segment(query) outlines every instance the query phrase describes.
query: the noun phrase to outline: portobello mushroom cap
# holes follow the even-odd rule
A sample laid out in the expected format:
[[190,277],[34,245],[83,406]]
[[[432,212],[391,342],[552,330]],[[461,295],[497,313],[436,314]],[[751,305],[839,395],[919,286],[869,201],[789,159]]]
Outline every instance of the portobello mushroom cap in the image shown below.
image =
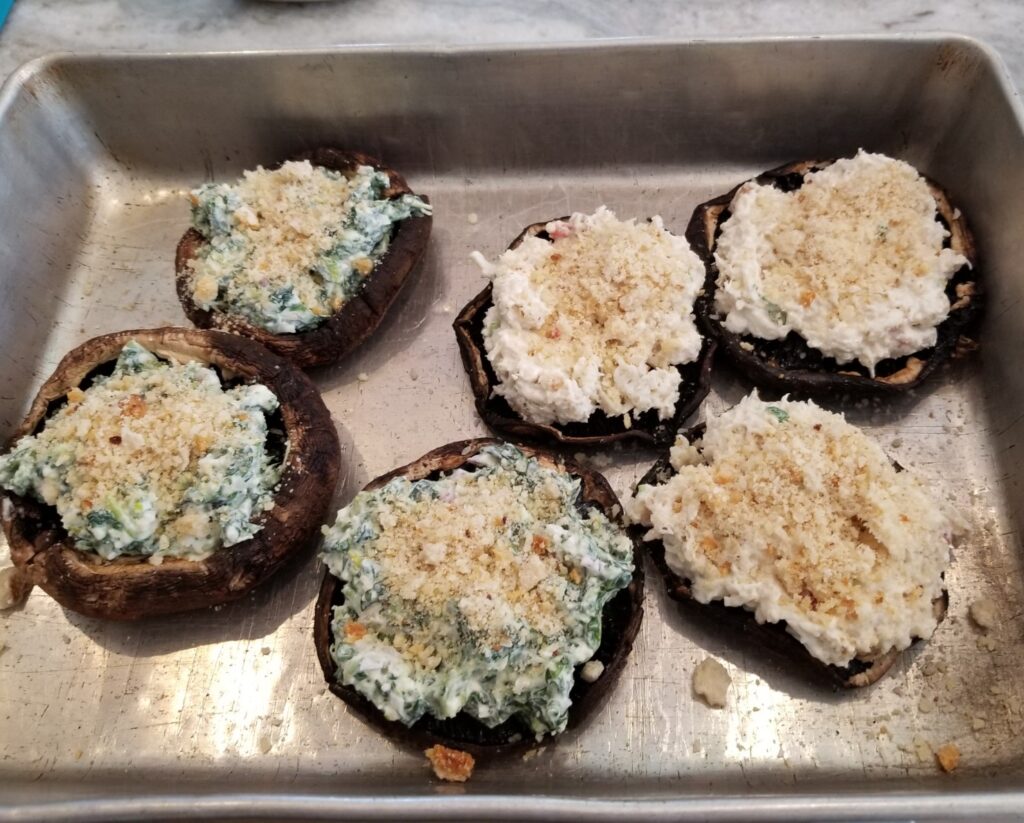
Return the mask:
[[158,356],[201,361],[214,367],[224,381],[261,382],[277,397],[287,448],[272,509],[253,518],[263,528],[253,537],[230,547],[221,547],[203,561],[166,557],[160,565],[149,564],[147,556],[121,556],[111,561],[78,549],[62,525],[56,509],[30,497],[4,491],[0,500],[0,517],[9,542],[13,562],[31,583],[39,586],[63,606],[87,616],[123,620],[179,612],[222,604],[238,598],[271,576],[287,560],[315,544],[337,480],[341,453],[332,419],[315,387],[301,371],[256,343],[224,332],[174,328],[124,331],[93,338],[68,353],[38,393],[11,442],[40,430],[48,415],[62,406],[70,389],[87,386],[103,366],[112,366],[126,342],[135,340]]
[[[500,382],[487,357],[483,339],[483,324],[486,313],[493,306],[492,285],[488,285],[459,312],[453,324],[463,363],[469,377],[476,407],[482,419],[494,431],[518,440],[522,439],[576,446],[597,446],[619,441],[634,441],[645,444],[663,445],[669,443],[683,423],[697,408],[709,391],[715,341],[704,333],[701,351],[694,362],[675,367],[680,374],[680,394],[672,418],[660,420],[657,411],[652,409],[633,416],[628,428],[620,417],[610,417],[601,410],[596,410],[586,422],[579,422],[543,424],[526,421],[515,412],[504,398],[495,394],[494,389]],[[507,248],[514,249],[528,236],[551,240],[545,229],[548,221],[528,225]]]
[[[727,330],[714,305],[719,270],[713,256],[722,225],[731,214],[730,205],[742,183],[723,195],[697,206],[685,232],[691,247],[705,263],[707,276],[704,289],[694,308],[704,332],[718,341],[722,353],[754,384],[801,396],[843,396],[857,398],[894,396],[916,388],[952,356],[960,356],[977,348],[977,327],[983,305],[983,292],[978,280],[977,253],[974,239],[963,216],[952,205],[943,188],[926,178],[931,193],[935,199],[940,222],[951,232],[945,243],[970,261],[955,272],[945,288],[951,307],[948,317],[937,326],[937,342],[932,348],[878,363],[874,377],[857,361],[843,364],[813,348],[793,330],[782,340],[765,340],[749,334],[736,334]],[[775,187],[787,193],[801,188],[806,173],[825,169],[836,160],[791,162],[753,178],[758,184]]]
[[[302,368],[308,368],[336,362],[352,351],[377,328],[425,251],[432,227],[432,216],[412,216],[397,222],[388,249],[377,261],[360,292],[344,304],[341,309],[314,328],[294,333],[274,333],[255,325],[242,316],[217,309],[203,310],[193,300],[189,265],[208,241],[194,227],[187,230],[178,243],[175,260],[177,295],[187,316],[197,327],[226,330],[253,339]],[[331,148],[319,148],[294,156],[291,160],[307,160],[313,165],[344,173],[352,172],[360,165],[372,166],[388,175],[390,183],[384,194],[390,199],[413,193],[401,175],[368,155]]]
[[[353,688],[338,682],[336,665],[331,655],[333,608],[344,603],[341,581],[328,571],[324,576],[314,615],[314,640],[319,661],[330,690],[345,701],[358,717],[397,742],[420,748],[440,744],[477,754],[503,754],[539,746],[527,724],[515,716],[493,729],[464,712],[444,721],[427,713],[411,727],[387,719],[375,705]],[[634,572],[631,582],[605,605],[602,615],[602,640],[592,659],[602,662],[604,670],[595,682],[589,683],[577,676],[570,694],[568,729],[576,727],[602,703],[625,664],[640,626],[643,614],[644,571],[636,537],[632,537]],[[411,480],[432,479],[466,466],[470,458],[486,446],[502,443],[492,437],[453,442],[435,449],[409,464],[389,472],[371,481],[364,490],[378,489],[396,477],[403,476]],[[519,445],[519,450],[550,468],[567,472],[581,479],[580,507],[600,509],[613,521],[621,522],[619,502],[607,481],[598,473],[583,468],[573,461],[545,450]]]
[[[749,638],[758,646],[792,663],[795,669],[810,681],[836,688],[851,689],[869,686],[885,675],[903,652],[894,649],[870,658],[856,658],[844,667],[825,663],[812,655],[801,642],[787,631],[785,621],[774,623],[759,623],[752,612],[740,606],[728,607],[720,600],[702,603],[694,598],[690,581],[672,570],[667,564],[664,544],[661,540],[643,541],[644,527],[632,525],[631,529],[636,539],[640,540],[664,581],[667,595],[679,603],[682,611],[694,617],[726,628],[732,633]],[[661,457],[641,479],[638,485],[658,485],[672,476],[673,470],[667,454]],[[948,609],[948,592],[944,590],[931,604],[937,622],[942,622]],[[706,426],[702,423],[680,434],[692,443],[703,436]],[[903,470],[900,464],[893,462],[897,471]]]

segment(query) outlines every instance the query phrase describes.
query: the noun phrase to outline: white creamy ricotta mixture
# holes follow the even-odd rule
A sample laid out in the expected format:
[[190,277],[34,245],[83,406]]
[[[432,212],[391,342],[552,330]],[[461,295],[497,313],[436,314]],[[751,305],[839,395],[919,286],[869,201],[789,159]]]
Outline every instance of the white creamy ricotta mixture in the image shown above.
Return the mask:
[[530,458],[512,445],[488,446],[472,458],[470,470],[460,469],[431,480],[394,479],[378,490],[362,492],[337,515],[335,526],[325,530],[324,562],[343,583],[344,604],[334,609],[332,653],[341,683],[355,687],[389,718],[411,725],[426,713],[445,719],[464,711],[491,728],[518,715],[538,737],[565,729],[575,668],[592,658],[601,643],[603,605],[632,580],[632,545],[623,528],[595,509],[579,510],[580,480]]
[[192,298],[199,307],[241,315],[256,325],[278,334],[312,329],[337,312],[362,289],[380,257],[388,250],[394,224],[413,215],[431,214],[431,206],[411,193],[389,199],[384,193],[390,183],[388,175],[369,166],[360,166],[350,175],[312,165],[309,161],[290,161],[273,170],[248,170],[237,184],[209,183],[191,192],[194,226],[208,241],[191,264]]
[[540,424],[584,422],[598,409],[612,417],[656,410],[661,420],[671,417],[678,398],[680,378],[676,366],[696,361],[703,343],[694,322],[693,303],[704,282],[705,268],[684,239],[667,232],[659,216],[646,223],[619,220],[604,206],[592,215],[574,214],[566,221],[553,221],[545,227],[552,241],[529,236],[491,265],[478,251],[473,256],[493,285],[493,305],[484,319],[483,335],[486,353],[500,383],[495,389],[523,419]]
[[241,385],[225,390],[214,370],[198,362],[174,363],[159,358],[134,341],[125,345],[110,376],[96,378],[88,388],[69,391],[66,404],[48,419],[39,433],[21,438],[9,453],[0,457],[0,485],[20,495],[31,495],[56,509],[77,549],[94,552],[108,560],[124,555],[148,555],[155,564],[166,556],[200,560],[222,546],[232,546],[255,535],[262,527],[252,520],[273,505],[272,491],[279,479],[280,468],[266,452],[267,427],[266,414],[278,408],[277,398],[262,384]]
[[951,307],[944,290],[950,277],[968,260],[942,244],[949,233],[937,219],[936,202],[922,176],[908,163],[861,150],[853,159],[840,159],[823,170],[806,174],[802,188],[789,193],[750,181],[740,188],[730,206],[731,215],[722,225],[714,255],[719,270],[715,306],[728,331],[769,340],[782,339],[793,330],[811,346],[843,364],[856,360],[872,372],[880,361],[921,351],[936,344],[936,326],[946,318]]
[[692,583],[693,595],[702,604],[715,600],[752,610],[759,622],[786,621],[787,629],[819,660],[836,666],[909,646],[915,637],[928,638],[937,626],[931,603],[943,590],[941,575],[950,561],[955,524],[951,516],[911,472],[897,472],[878,445],[840,415],[827,412],[813,404],[785,400],[767,404],[754,393],[720,416],[709,418],[703,439],[691,445],[680,436],[670,455],[675,474],[664,484],[640,486],[626,508],[629,518],[650,528],[645,539],[663,541],[669,568]]

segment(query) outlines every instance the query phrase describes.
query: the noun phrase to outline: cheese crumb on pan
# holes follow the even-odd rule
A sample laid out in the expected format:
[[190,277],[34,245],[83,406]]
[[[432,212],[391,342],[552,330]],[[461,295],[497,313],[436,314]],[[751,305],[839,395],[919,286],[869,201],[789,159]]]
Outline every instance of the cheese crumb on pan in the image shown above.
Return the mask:
[[123,347],[111,375],[96,377],[89,387],[69,390],[66,405],[49,417],[40,433],[21,438],[9,453],[0,458],[0,485],[20,495],[30,494],[55,509],[78,550],[95,552],[107,560],[123,555],[147,555],[157,564],[165,555],[200,560],[222,546],[231,546],[253,536],[262,526],[252,521],[273,505],[272,490],[279,480],[280,466],[266,453],[267,415],[279,406],[276,397],[261,383],[224,389],[215,371],[198,362],[173,363],[160,359],[133,340]]
[[976,626],[986,632],[997,625],[997,619],[998,608],[994,600],[988,597],[982,597],[972,602],[969,607],[969,616]]
[[704,604],[714,600],[753,611],[758,622],[786,622],[787,628],[819,661],[844,666],[854,658],[869,659],[931,635],[937,625],[931,601],[943,592],[942,574],[950,559],[954,520],[911,472],[897,472],[880,447],[840,415],[827,412],[813,404],[786,400],[767,404],[754,393],[720,416],[709,418],[704,438],[692,444],[680,437],[670,456],[676,473],[661,486],[641,485],[627,507],[629,518],[650,528],[645,539],[663,541],[668,567],[692,583],[693,597]]
[[592,215],[574,214],[566,220],[546,224],[550,241],[529,235],[491,265],[477,251],[473,256],[493,285],[493,305],[484,319],[483,337],[487,356],[500,382],[495,389],[524,420],[540,424],[584,422],[598,409],[613,417],[655,409],[662,420],[671,417],[678,399],[680,376],[676,367],[697,360],[703,342],[694,322],[693,303],[704,282],[704,266],[684,239],[666,231],[659,216],[646,223],[619,220],[603,206]]
[[809,345],[843,364],[855,360],[872,371],[881,360],[912,354],[935,345],[937,327],[947,316],[951,307],[945,291],[949,278],[969,261],[943,244],[949,233],[937,219],[936,202],[925,179],[908,163],[861,150],[854,158],[841,159],[822,170],[805,174],[803,187],[791,192],[749,181],[736,192],[716,245],[715,258],[719,272],[715,303],[728,331],[774,341],[796,331]]
[[722,708],[726,705],[728,688],[731,684],[731,679],[726,668],[713,658],[706,658],[694,670],[692,680],[694,692],[706,702],[711,708]]
[[389,719],[411,725],[426,713],[445,720],[463,711],[491,728],[516,715],[528,724],[538,738],[565,729],[576,667],[591,659],[600,645],[602,608],[632,577],[632,544],[622,527],[594,508],[579,509],[580,479],[528,457],[511,445],[487,446],[471,458],[471,465],[434,479],[412,481],[399,476],[377,490],[361,492],[338,516],[334,527],[325,531],[324,560],[332,574],[344,582],[344,603],[334,609],[332,653],[341,682],[359,691]]
[[415,195],[405,194],[395,199],[384,196],[390,177],[370,166],[360,166],[350,175],[313,165],[308,161],[286,161],[278,169],[246,171],[236,184],[205,184],[191,193],[194,227],[208,240],[191,263],[192,298],[199,307],[241,315],[254,324],[275,333],[291,333],[313,328],[338,311],[361,290],[389,245],[394,224],[411,216],[431,214],[431,207]]
[[583,681],[589,683],[594,683],[600,678],[604,671],[605,666],[600,660],[590,660],[581,667],[580,676]]
[[424,751],[436,776],[442,780],[454,782],[466,782],[471,776],[475,766],[475,759],[470,753],[437,744]]

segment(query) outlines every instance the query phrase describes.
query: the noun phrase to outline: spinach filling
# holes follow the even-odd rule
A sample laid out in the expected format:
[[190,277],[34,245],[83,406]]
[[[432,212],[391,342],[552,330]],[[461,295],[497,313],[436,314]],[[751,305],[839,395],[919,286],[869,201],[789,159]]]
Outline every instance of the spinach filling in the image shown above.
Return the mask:
[[539,738],[566,728],[575,668],[590,659],[600,645],[603,607],[632,577],[632,545],[622,528],[596,509],[579,507],[580,479],[542,465],[511,445],[487,446],[472,459],[472,470],[460,469],[435,479],[413,481],[399,477],[377,490],[359,493],[325,532],[324,562],[343,584],[344,603],[333,610],[331,653],[341,681],[371,700],[387,718],[411,725],[427,713],[444,720],[464,711],[491,728],[518,715]]

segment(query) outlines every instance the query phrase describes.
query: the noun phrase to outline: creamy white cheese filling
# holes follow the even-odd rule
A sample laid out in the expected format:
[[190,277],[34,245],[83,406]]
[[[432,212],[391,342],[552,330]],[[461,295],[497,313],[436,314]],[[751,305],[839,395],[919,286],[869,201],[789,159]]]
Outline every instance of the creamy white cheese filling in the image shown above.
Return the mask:
[[950,304],[945,292],[948,280],[968,260],[942,244],[949,233],[937,220],[936,202],[920,174],[909,163],[861,150],[853,159],[840,159],[823,170],[807,174],[802,188],[790,193],[749,181],[740,188],[730,206],[731,216],[723,223],[715,251],[718,275],[715,307],[728,331],[774,341],[796,331],[810,346],[842,363],[857,360],[872,372],[880,361],[921,351],[936,344],[936,328],[948,315]]
[[705,277],[704,267],[685,240],[666,231],[659,216],[638,225],[635,220],[621,221],[604,206],[591,215],[573,214],[569,219],[546,224],[551,241],[529,236],[491,265],[476,251],[473,256],[493,285],[493,305],[484,319],[484,348],[500,383],[495,389],[523,419],[541,424],[584,422],[598,409],[613,417],[656,409],[661,420],[671,416],[678,398],[680,378],[676,366],[695,361],[703,343],[694,321],[693,304]]
[[709,418],[703,439],[692,445],[680,436],[670,458],[677,473],[663,485],[642,485],[627,505],[627,516],[649,528],[645,539],[663,541],[669,568],[692,582],[694,597],[703,604],[715,600],[752,610],[759,622],[786,621],[787,629],[821,662],[838,665],[908,647],[916,637],[928,638],[937,626],[931,602],[943,592],[941,575],[949,563],[955,527],[950,515],[911,472],[897,472],[878,445],[840,415],[827,412],[813,404],[792,401],[762,402],[755,393],[722,415]]

